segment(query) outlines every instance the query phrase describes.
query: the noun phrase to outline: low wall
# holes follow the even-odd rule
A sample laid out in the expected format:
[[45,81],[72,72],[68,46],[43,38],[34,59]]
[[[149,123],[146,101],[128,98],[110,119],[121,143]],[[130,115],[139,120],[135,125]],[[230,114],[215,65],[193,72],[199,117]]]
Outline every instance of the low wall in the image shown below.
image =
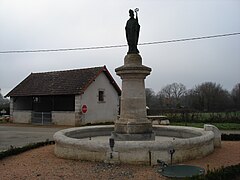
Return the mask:
[[73,111],[52,111],[52,122],[57,125],[68,125],[75,126],[75,112]]
[[[171,140],[159,142],[160,141],[116,141],[112,152],[110,148],[108,140],[100,141],[92,141],[90,137],[99,136],[108,136],[110,139],[111,132],[115,130],[113,124],[108,126],[93,126],[67,129],[59,131],[54,134],[55,146],[55,155],[62,158],[96,161],[123,163],[153,165],[157,164],[157,160],[162,160],[169,163],[170,159],[169,149],[174,148],[176,152],[173,157],[173,162],[181,162],[192,159],[204,157],[214,151],[214,133],[211,131],[205,131],[199,128],[168,126],[154,126],[154,131],[157,136],[169,136],[174,138]],[[89,137],[89,139],[80,140],[82,138],[86,138]]]
[[31,123],[32,111],[28,111],[20,110],[22,111],[18,110],[14,110],[16,111],[13,111],[13,123]]

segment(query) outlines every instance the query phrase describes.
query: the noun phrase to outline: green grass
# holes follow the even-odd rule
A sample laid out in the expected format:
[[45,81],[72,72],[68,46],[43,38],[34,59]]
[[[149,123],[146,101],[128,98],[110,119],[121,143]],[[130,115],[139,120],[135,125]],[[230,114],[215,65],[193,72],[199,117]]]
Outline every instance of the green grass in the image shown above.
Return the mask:
[[[211,124],[217,127],[218,129],[223,130],[240,130],[240,123],[208,123]],[[175,122],[171,123],[171,125],[182,126],[188,126],[200,128],[203,128],[204,124],[207,124],[205,123],[192,123],[178,122]]]

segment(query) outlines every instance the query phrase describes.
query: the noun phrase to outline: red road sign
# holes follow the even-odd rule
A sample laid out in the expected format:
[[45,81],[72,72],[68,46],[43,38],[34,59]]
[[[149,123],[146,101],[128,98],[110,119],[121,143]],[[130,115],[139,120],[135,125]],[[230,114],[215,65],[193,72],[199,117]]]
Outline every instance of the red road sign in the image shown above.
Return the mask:
[[85,113],[87,112],[87,105],[82,105],[82,112]]

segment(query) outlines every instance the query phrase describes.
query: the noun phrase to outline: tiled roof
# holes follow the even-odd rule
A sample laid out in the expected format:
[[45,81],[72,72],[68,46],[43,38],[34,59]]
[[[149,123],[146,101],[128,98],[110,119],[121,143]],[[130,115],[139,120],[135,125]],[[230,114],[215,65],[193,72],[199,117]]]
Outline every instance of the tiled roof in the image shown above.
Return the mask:
[[108,71],[105,66],[97,67],[81,69],[68,70],[64,71],[58,71],[39,73],[32,73],[5,96],[26,96],[57,95],[69,95],[82,94],[86,89],[96,78],[101,72],[104,72],[118,93],[119,94],[122,92]]

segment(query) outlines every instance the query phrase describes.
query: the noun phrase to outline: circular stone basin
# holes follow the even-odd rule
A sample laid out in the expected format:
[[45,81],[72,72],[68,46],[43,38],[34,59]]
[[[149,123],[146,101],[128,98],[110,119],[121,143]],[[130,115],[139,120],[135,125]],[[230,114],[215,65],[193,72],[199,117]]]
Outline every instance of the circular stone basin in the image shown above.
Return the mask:
[[55,155],[62,158],[73,159],[96,161],[103,161],[109,163],[125,163],[136,164],[157,165],[157,160],[161,160],[167,163],[171,162],[171,156],[169,152],[170,149],[175,149],[175,153],[173,155],[173,162],[176,163],[192,159],[204,157],[214,151],[214,132],[199,128],[172,126],[163,126],[157,125],[152,127],[155,134],[155,140],[151,141],[115,141],[113,149],[110,148],[109,141],[111,134],[114,130],[114,125],[107,125],[105,126],[91,126],[71,128],[58,131],[54,134],[55,146]]

